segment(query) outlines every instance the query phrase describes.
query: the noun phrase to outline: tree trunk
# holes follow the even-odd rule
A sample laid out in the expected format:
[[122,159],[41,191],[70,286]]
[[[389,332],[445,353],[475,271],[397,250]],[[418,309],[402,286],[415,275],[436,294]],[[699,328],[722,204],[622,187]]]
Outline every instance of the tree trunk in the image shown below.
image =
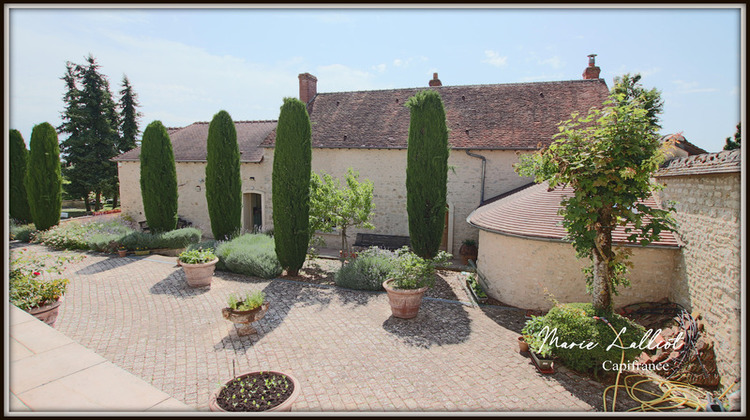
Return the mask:
[[114,209],[118,206],[119,192],[119,185],[120,184],[116,183],[113,193],[113,198],[112,209]]
[[341,259],[342,267],[347,256],[348,250],[346,235],[346,226],[342,226],[341,229],[341,256],[340,254]]
[[83,200],[85,204],[85,207],[87,214],[91,212],[91,207],[88,195],[86,195]]
[[592,289],[593,305],[596,310],[608,313],[613,309],[611,293],[612,287],[612,271],[610,264],[613,258],[612,247],[612,218],[608,211],[600,215],[600,221],[597,227],[597,231],[596,246],[593,251],[593,278]]

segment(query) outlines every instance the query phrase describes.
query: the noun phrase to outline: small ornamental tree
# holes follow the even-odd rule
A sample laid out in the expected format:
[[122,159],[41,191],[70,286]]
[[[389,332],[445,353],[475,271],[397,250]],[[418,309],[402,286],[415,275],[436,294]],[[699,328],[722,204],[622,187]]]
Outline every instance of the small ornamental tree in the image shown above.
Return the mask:
[[62,192],[62,182],[59,146],[57,134],[53,126],[46,122],[35,126],[32,131],[28,164],[24,180],[31,216],[37,230],[46,230],[58,224],[61,216]]
[[351,227],[374,229],[374,227],[370,222],[374,206],[372,202],[374,185],[370,180],[359,181],[359,174],[351,168],[348,168],[346,178],[346,186],[342,186],[339,180],[326,173],[317,174],[312,172],[310,187],[310,210],[309,214],[311,239],[316,231],[331,233],[338,227],[341,231],[341,248],[343,252],[349,253],[350,249],[347,239],[347,229]]
[[415,254],[426,259],[434,258],[438,253],[445,224],[448,160],[449,153],[447,124],[443,105],[439,92],[432,90],[423,90],[407,100],[406,105],[411,111],[407,153],[406,185],[408,222],[411,245]]
[[310,238],[309,228],[311,162],[311,125],[305,104],[296,98],[284,98],[277,125],[272,178],[272,193],[275,248],[280,263],[290,276],[296,276],[304,263]]
[[155,232],[164,232],[176,229],[178,217],[178,191],[176,169],[172,146],[167,130],[160,121],[153,121],[146,128],[143,134],[140,155],[140,183],[144,212],[149,228]]
[[22,223],[30,223],[32,219],[27,198],[26,189],[24,185],[24,179],[26,171],[28,158],[28,150],[21,134],[17,129],[10,130],[9,161],[9,207],[10,217]]
[[574,113],[570,120],[561,123],[551,145],[534,154],[524,156],[517,170],[522,176],[534,176],[537,182],[548,181],[551,188],[561,185],[569,185],[574,188],[574,195],[562,201],[563,224],[579,258],[590,258],[594,264],[585,269],[588,289],[593,295],[593,306],[600,313],[612,312],[612,294],[617,292],[616,287],[630,285],[626,277],[629,252],[623,248],[615,248],[612,239],[612,231],[619,226],[633,225],[625,229],[628,242],[646,245],[658,239],[661,232],[675,230],[668,210],[648,207],[642,203],[658,188],[651,178],[663,159],[656,123],[650,110],[660,110],[659,100],[654,101],[652,95],[644,95],[645,90],[636,85],[634,89],[616,86],[603,110],[592,108],[584,117]]
[[206,189],[206,195],[212,232],[215,239],[220,240],[228,239],[239,232],[241,228],[242,204],[240,165],[240,155],[235,126],[230,114],[222,110],[214,116],[209,126],[207,142]]

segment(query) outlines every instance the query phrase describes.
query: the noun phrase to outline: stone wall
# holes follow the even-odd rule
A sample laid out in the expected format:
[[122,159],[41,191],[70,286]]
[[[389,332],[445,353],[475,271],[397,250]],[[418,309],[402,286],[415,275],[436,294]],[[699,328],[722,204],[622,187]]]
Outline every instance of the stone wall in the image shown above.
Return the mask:
[[740,375],[741,299],[741,232],[740,228],[741,212],[741,194],[740,171],[726,173],[707,173],[682,176],[659,176],[656,181],[666,186],[659,194],[661,200],[673,201],[679,236],[684,243],[677,267],[679,274],[670,293],[670,299],[693,311],[699,311],[704,317],[707,336],[714,341],[722,382],[726,385]]
[[[581,270],[588,262],[576,258],[573,246],[565,242],[515,237],[481,230],[479,234],[479,250],[478,261],[493,261],[493,263],[480,265],[483,284],[488,295],[508,305],[529,309],[548,310],[554,305],[547,295],[562,303],[591,302],[591,296],[587,294],[585,280]],[[612,296],[615,307],[647,301],[657,301],[669,295],[679,252],[677,248],[633,247],[631,259],[634,265],[629,274],[630,287],[620,287],[618,296]]]

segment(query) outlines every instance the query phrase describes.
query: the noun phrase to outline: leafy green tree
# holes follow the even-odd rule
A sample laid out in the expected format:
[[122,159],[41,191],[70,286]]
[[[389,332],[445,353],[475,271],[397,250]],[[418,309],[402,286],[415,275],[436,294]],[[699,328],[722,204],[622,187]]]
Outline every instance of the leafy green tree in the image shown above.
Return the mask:
[[141,146],[140,159],[140,184],[145,217],[150,229],[155,232],[164,232],[176,229],[178,218],[178,189],[175,163],[172,146],[167,130],[160,121],[154,121],[149,124],[144,132]]
[[614,78],[614,85],[609,96],[619,104],[624,104],[628,103],[646,110],[646,117],[650,124],[657,129],[662,128],[659,124],[659,116],[662,112],[664,103],[661,97],[661,93],[655,88],[648,90],[643,87],[640,83],[641,78],[640,74],[631,75],[627,73],[622,76]]
[[272,177],[272,193],[275,249],[281,265],[290,276],[296,276],[304,263],[310,238],[309,227],[311,160],[311,125],[305,104],[296,98],[284,98],[277,126]]
[[58,224],[61,216],[62,192],[62,185],[60,155],[57,134],[53,126],[46,122],[34,126],[31,137],[29,157],[26,174],[24,179],[31,216],[37,230],[46,230]]
[[616,286],[628,286],[627,273],[629,250],[615,247],[612,240],[612,231],[619,226],[627,226],[628,242],[646,245],[658,239],[661,232],[674,230],[675,225],[667,210],[648,207],[642,203],[658,188],[651,178],[663,160],[657,126],[648,106],[652,98],[639,86],[616,86],[602,110],[593,108],[585,115],[573,114],[571,119],[561,123],[552,143],[535,154],[524,156],[517,170],[523,176],[534,176],[537,182],[548,181],[551,188],[566,184],[574,188],[574,195],[563,200],[563,224],[579,258],[591,259],[593,264],[584,270],[596,310],[604,313],[612,311],[612,293],[617,293]]
[[726,141],[725,145],[723,149],[726,150],[732,150],[741,148],[741,123],[738,123],[736,127],[736,131],[733,137],[733,139],[728,137]]
[[448,160],[449,153],[447,124],[442,99],[436,90],[423,90],[407,100],[406,106],[410,108],[410,122],[407,151],[406,187],[407,193],[407,206],[410,240],[414,253],[425,259],[434,258],[438,253],[445,224]]
[[240,172],[240,156],[235,125],[230,115],[225,111],[220,111],[213,118],[209,126],[207,142],[206,189],[206,196],[213,235],[218,240],[228,239],[239,232],[241,228],[242,206],[242,184]]
[[85,191],[86,195],[79,198],[87,198],[89,191],[95,195],[95,210],[101,209],[101,198],[103,193],[112,195],[117,187],[117,167],[110,159],[118,154],[117,145],[119,141],[118,127],[119,118],[107,78],[99,72],[99,66],[93,56],[89,55],[84,65],[78,65],[70,62],[66,63],[66,71],[62,79],[65,83],[67,89],[63,99],[66,105],[62,118],[62,123],[58,128],[61,132],[69,135],[61,144],[61,152],[65,160],[64,172],[69,182],[70,191],[80,196]]
[[28,158],[28,150],[21,134],[17,129],[10,130],[9,159],[9,212],[11,218],[23,223],[30,223],[32,219],[27,198],[26,189],[24,185],[24,179],[26,171]]
[[347,239],[347,228],[360,228],[375,229],[370,222],[374,205],[372,201],[374,185],[370,180],[359,181],[359,174],[351,168],[348,168],[346,176],[346,186],[342,186],[339,180],[326,173],[317,174],[312,172],[310,182],[310,205],[309,216],[311,237],[318,231],[329,233],[338,228],[341,232],[341,250],[348,253],[350,249]]

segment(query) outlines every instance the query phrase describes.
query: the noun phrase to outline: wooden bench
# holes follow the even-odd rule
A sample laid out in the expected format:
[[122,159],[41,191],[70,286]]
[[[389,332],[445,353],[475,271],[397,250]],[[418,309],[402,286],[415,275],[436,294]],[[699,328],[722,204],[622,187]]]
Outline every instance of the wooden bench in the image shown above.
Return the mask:
[[355,243],[352,245],[356,247],[367,248],[375,246],[383,249],[394,250],[410,245],[410,238],[406,236],[389,235],[375,234],[357,233]]
[[[192,223],[184,219],[178,217],[177,227],[175,228],[179,229],[192,226]],[[147,221],[141,221],[139,222],[138,222],[140,229],[144,232],[149,232],[150,230],[149,225],[148,227]]]

